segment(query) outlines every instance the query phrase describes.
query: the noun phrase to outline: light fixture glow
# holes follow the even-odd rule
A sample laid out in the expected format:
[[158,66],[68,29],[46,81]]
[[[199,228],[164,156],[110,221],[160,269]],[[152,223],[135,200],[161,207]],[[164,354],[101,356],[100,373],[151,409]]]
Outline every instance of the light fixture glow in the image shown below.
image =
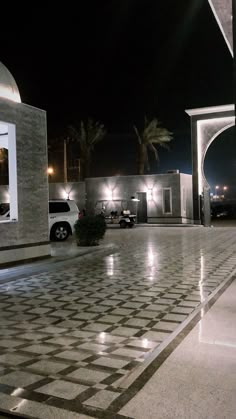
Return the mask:
[[153,189],[152,188],[148,188],[147,193],[147,199],[148,201],[152,201],[153,199]]
[[49,175],[52,175],[54,173],[54,169],[52,167],[48,167],[47,171]]

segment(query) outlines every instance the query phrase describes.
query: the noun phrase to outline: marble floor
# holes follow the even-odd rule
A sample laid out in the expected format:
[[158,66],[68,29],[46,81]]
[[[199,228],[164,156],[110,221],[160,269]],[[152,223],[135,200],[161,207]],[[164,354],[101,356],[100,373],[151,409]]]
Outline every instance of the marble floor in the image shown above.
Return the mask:
[[143,372],[145,367],[163,345],[181,329],[181,325],[212,295],[233,276],[236,266],[236,237],[234,229],[220,228],[216,229],[192,228],[138,228],[131,230],[108,230],[104,244],[114,244],[114,249],[80,257],[64,264],[54,264],[53,268],[31,275],[10,281],[0,285],[0,410],[40,418],[75,418],[98,417],[103,418],[122,417],[119,412],[128,397],[130,377],[144,365]]
[[235,419],[236,405],[235,393],[236,389],[236,302],[236,278],[232,283],[183,341],[160,367],[139,393],[122,409],[120,413],[138,419],[177,419],[181,418],[194,419]]

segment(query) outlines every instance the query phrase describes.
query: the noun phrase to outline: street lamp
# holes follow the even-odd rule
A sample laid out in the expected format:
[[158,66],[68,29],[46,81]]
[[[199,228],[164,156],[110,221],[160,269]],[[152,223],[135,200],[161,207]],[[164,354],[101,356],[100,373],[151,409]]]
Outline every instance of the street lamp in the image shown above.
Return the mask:
[[227,185],[226,187],[225,185],[223,188],[224,193],[223,197],[225,198],[225,194],[228,189]]
[[219,186],[217,184],[215,187],[215,195],[218,196],[217,193],[218,189],[219,191]]

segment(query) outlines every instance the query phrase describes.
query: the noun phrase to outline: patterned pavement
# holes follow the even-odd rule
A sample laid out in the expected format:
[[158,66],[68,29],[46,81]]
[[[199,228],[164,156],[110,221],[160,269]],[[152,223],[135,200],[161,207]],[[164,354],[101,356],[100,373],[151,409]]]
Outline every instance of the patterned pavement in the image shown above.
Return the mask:
[[105,254],[96,254],[72,260],[70,264],[50,271],[11,281],[0,286],[0,409],[33,417],[73,419],[91,417],[119,417],[119,398],[124,391],[124,381],[156,350],[209,295],[231,275],[236,267],[236,235],[234,229],[174,228],[160,228],[154,227],[129,230],[109,230],[104,243],[114,243],[116,251]]

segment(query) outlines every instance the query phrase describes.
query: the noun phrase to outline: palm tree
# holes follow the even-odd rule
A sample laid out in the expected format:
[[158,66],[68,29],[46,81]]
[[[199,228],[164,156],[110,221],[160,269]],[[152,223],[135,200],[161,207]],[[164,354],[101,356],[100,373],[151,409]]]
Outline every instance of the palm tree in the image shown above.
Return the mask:
[[168,143],[172,140],[172,133],[167,129],[162,127],[161,124],[157,118],[155,118],[150,121],[145,117],[144,129],[140,132],[135,125],[134,130],[137,136],[138,142],[138,174],[143,176],[145,167],[146,166],[148,171],[150,170],[148,154],[148,149],[154,153],[156,161],[159,162],[159,157],[157,149],[153,144],[156,144],[167,149],[169,149]]
[[87,124],[81,121],[79,127],[73,126],[69,126],[69,139],[79,143],[80,153],[80,159],[83,170],[83,178],[90,176],[91,163],[92,159],[92,155],[95,146],[98,142],[102,141],[106,134],[106,131],[103,124],[98,123],[100,122],[95,122],[91,119],[88,119]]

